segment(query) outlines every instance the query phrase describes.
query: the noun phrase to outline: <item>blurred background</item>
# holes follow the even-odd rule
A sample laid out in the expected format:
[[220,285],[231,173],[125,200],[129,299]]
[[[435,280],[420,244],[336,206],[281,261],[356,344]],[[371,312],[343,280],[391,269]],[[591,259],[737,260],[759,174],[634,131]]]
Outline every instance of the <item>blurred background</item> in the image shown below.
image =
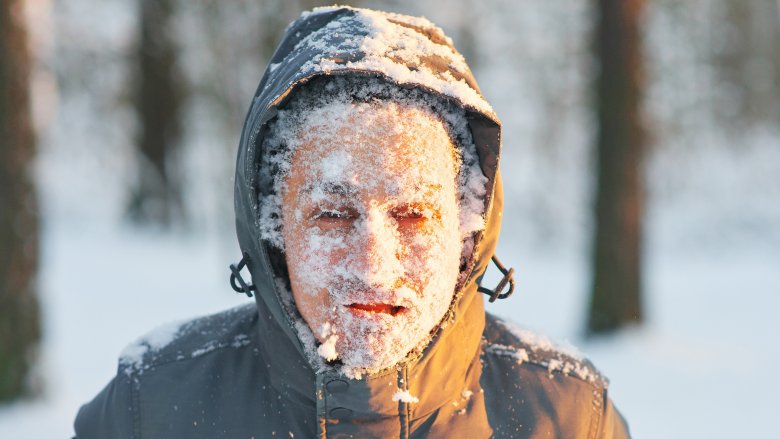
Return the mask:
[[[349,4],[425,16],[444,28],[467,59],[485,95],[504,123],[502,167],[506,207],[498,257],[516,269],[517,293],[486,308],[562,342],[577,345],[611,380],[610,392],[636,438],[764,437],[774,431],[780,387],[772,368],[780,359],[780,321],[775,310],[780,301],[780,0],[536,0],[362,1]],[[267,61],[287,24],[305,10],[325,2],[268,0],[1,0],[0,37],[0,438],[70,437],[77,408],[97,394],[115,373],[117,356],[125,345],[161,323],[214,312],[252,300],[230,290],[227,266],[241,258],[233,231],[232,183],[235,152],[244,115]]]

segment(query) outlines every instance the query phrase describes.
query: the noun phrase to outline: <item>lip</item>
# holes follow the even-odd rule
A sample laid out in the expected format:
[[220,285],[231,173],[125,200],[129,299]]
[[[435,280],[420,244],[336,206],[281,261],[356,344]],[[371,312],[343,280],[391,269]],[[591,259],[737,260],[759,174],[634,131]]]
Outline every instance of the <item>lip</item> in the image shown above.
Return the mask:
[[363,314],[365,313],[370,314],[385,314],[393,316],[399,315],[407,310],[407,307],[381,303],[354,303],[345,305],[351,312]]

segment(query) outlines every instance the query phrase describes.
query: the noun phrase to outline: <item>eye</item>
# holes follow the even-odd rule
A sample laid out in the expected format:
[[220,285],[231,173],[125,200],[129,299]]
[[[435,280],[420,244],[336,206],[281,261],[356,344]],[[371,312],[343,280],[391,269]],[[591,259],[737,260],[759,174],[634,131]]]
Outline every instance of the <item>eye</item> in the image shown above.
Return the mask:
[[345,219],[349,218],[350,216],[349,212],[343,211],[331,210],[327,210],[329,211],[324,211],[320,212],[314,216],[314,219],[336,220]]
[[322,228],[333,228],[349,224],[355,219],[357,218],[357,213],[354,209],[348,208],[318,208],[312,213],[311,218],[315,223]]
[[416,225],[421,224],[436,216],[436,212],[428,206],[418,205],[402,205],[391,210],[390,215],[398,221],[400,225]]

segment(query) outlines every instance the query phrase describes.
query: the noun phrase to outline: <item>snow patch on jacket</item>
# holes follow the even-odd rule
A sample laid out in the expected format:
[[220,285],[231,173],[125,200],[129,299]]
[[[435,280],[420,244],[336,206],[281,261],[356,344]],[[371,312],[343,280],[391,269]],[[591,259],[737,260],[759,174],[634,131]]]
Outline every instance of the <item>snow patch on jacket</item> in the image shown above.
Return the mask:
[[519,365],[527,363],[536,365],[547,369],[548,376],[552,378],[555,373],[575,377],[604,388],[608,388],[608,381],[577,349],[570,345],[558,344],[548,338],[488,314],[484,338],[484,354],[510,358]]
[[120,355],[119,361],[121,365],[125,366],[126,371],[137,370],[143,370],[143,359],[149,355],[153,355],[172,343],[177,337],[185,323],[183,322],[173,322],[158,327],[130,344],[124,348]]
[[251,343],[251,335],[245,331],[237,332],[235,326],[250,321],[256,313],[256,305],[246,304],[225,311],[221,313],[193,320],[165,324],[151,331],[126,347],[119,356],[119,367],[126,375],[140,374],[149,369],[164,363],[199,357],[215,350],[229,347],[236,348],[247,346]]

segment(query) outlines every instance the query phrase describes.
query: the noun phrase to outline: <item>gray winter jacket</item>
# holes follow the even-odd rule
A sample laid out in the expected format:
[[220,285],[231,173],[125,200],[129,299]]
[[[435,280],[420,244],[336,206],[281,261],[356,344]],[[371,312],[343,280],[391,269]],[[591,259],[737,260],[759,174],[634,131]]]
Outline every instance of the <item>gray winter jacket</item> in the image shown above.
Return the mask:
[[[627,427],[607,396],[607,383],[588,361],[563,352],[532,334],[517,329],[485,312],[478,284],[495,250],[500,229],[503,196],[499,172],[500,122],[482,98],[470,72],[441,30],[420,19],[347,8],[332,8],[303,16],[289,27],[259,86],[246,120],[238,153],[235,189],[237,235],[249,270],[256,303],[185,323],[162,344],[159,335],[144,338],[121,358],[116,378],[91,402],[82,407],[74,424],[78,439],[109,438],[224,438],[309,437],[574,438],[628,438]],[[285,274],[282,260],[259,236],[258,200],[266,194],[256,178],[265,125],[297,86],[319,75],[374,75],[401,84],[423,88],[465,107],[484,173],[488,178],[486,228],[477,241],[465,283],[460,287],[447,321],[439,327],[421,356],[380,374],[352,380],[331,369],[314,369],[294,328],[293,317],[282,307],[283,291],[273,280]],[[365,40],[399,33],[395,25],[425,37],[438,50],[412,56],[400,50],[366,51]],[[417,403],[394,400],[393,394],[402,389],[417,397]]]

